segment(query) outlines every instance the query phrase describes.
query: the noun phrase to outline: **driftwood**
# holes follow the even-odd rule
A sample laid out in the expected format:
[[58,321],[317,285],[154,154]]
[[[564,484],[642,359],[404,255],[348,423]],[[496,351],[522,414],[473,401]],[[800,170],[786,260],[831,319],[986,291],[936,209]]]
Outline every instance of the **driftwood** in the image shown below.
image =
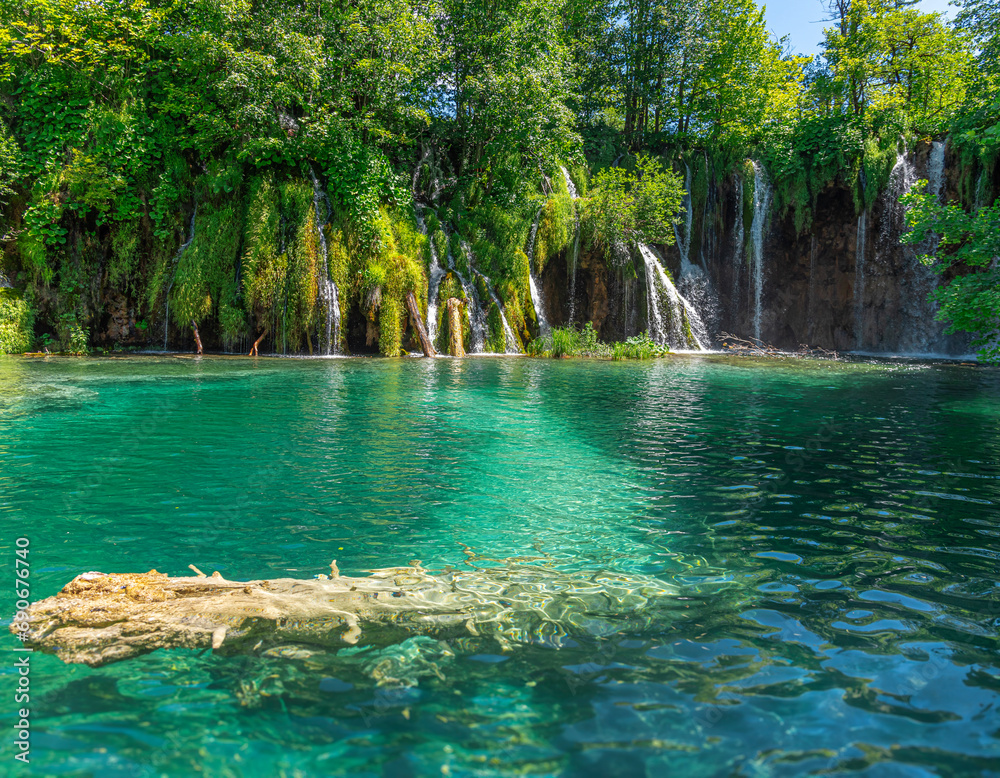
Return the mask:
[[259,354],[258,349],[260,344],[267,335],[269,331],[269,328],[265,328],[261,334],[253,344],[248,356],[258,356]]
[[191,323],[193,334],[197,349],[196,353],[199,355],[203,354],[203,348],[198,327],[196,322],[192,319]]
[[406,297],[406,301],[411,321],[417,334],[425,357],[433,357],[437,355],[435,350],[429,338],[419,311],[414,293],[411,290]]
[[363,578],[341,576],[334,561],[330,574],[307,580],[283,579],[242,582],[224,580],[217,572],[208,578],[194,567],[195,577],[173,578],[154,570],[144,574],[85,573],[76,577],[58,594],[28,607],[26,632],[17,620],[10,628],[31,648],[55,654],[67,662],[99,666],[166,648],[211,648],[223,654],[262,654],[269,651],[294,656],[298,648],[327,650],[352,646],[387,647],[418,635],[439,639],[474,636],[494,639],[504,651],[516,644],[564,645],[571,639],[637,633],[669,618],[677,592],[671,585],[648,576],[613,573],[564,573],[548,567],[523,564],[429,572],[413,561],[410,567],[377,570]]
[[461,301],[456,298],[449,298],[446,303],[449,320],[449,352],[452,357],[465,357],[465,352],[463,342],[463,334],[461,310]]
[[812,347],[802,344],[797,351],[786,351],[770,345],[759,339],[751,337],[743,338],[727,333],[722,333],[720,337],[723,342],[723,347],[731,352],[744,355],[783,358],[817,357],[821,358],[838,359],[838,353],[817,347]]

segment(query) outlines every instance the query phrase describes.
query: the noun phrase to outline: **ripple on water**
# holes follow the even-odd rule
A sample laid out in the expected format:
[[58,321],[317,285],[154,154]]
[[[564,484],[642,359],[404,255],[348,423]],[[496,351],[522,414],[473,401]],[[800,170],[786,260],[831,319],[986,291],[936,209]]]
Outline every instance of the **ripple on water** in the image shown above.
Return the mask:
[[[594,574],[592,586],[611,593],[616,575],[646,575],[666,584],[655,597],[656,619],[634,619],[625,632],[602,612],[587,583],[568,612],[533,611],[538,620],[511,632],[509,646],[467,634],[443,644],[418,638],[378,651],[361,646],[327,654],[289,645],[249,659],[174,650],[92,671],[36,656],[32,721],[39,771],[85,774],[406,774],[595,776],[753,774],[990,774],[1000,762],[1000,654],[998,650],[1000,531],[1000,374],[951,366],[686,358],[637,365],[536,360],[262,360],[158,358],[0,362],[0,515],[6,539],[31,535],[34,590],[45,596],[84,570],[159,570],[180,576],[193,563],[237,579],[316,575],[334,559],[346,574],[418,560],[426,567],[490,567],[513,555],[532,565]],[[548,583],[525,582],[524,603],[547,603]],[[580,640],[562,637],[560,623],[576,626]]]

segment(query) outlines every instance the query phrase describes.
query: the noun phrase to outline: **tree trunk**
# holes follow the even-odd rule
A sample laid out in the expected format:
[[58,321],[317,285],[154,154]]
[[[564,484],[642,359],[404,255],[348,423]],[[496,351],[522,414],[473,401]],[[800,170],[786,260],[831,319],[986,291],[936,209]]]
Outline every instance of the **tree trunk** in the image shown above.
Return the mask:
[[191,320],[191,324],[196,345],[197,351],[195,352],[199,355],[203,354],[203,348],[197,324],[194,320]]
[[456,298],[449,298],[447,302],[447,308],[449,319],[449,352],[452,357],[464,357],[465,353],[463,343],[463,332],[461,312],[461,301]]
[[269,328],[265,328],[264,330],[255,342],[254,342],[250,352],[249,352],[248,356],[259,356],[258,348],[263,339],[268,335]]
[[411,321],[419,339],[423,353],[425,357],[433,357],[437,355],[425,328],[417,303],[414,293],[411,290],[406,297],[406,301]]
[[64,662],[101,666],[163,648],[212,649],[226,655],[296,655],[308,650],[333,651],[349,646],[392,646],[411,636],[423,635],[441,640],[482,637],[509,648],[512,642],[531,643],[531,636],[554,626],[554,633],[581,640],[613,633],[642,633],[657,619],[661,630],[675,618],[677,588],[651,577],[601,571],[566,573],[513,560],[482,569],[450,569],[433,575],[415,560],[408,566],[371,571],[369,577],[343,577],[333,562],[330,574],[308,579],[229,581],[216,572],[209,578],[192,566],[197,576],[173,578],[154,570],[144,574],[106,574],[92,571],[76,577],[55,596],[33,603],[26,610],[27,620],[16,620],[8,627],[28,648],[58,655]]

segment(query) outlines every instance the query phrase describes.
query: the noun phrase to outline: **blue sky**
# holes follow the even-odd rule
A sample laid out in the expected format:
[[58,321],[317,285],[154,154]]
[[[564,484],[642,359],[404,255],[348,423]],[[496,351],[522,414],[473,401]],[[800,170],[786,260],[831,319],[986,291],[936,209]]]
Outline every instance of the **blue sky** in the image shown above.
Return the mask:
[[[771,30],[779,37],[790,35],[792,46],[796,53],[815,54],[823,37],[824,21],[830,16],[825,10],[825,4],[819,0],[758,0],[758,5],[766,5],[768,23]],[[948,0],[922,0],[920,6],[924,11],[949,12]]]

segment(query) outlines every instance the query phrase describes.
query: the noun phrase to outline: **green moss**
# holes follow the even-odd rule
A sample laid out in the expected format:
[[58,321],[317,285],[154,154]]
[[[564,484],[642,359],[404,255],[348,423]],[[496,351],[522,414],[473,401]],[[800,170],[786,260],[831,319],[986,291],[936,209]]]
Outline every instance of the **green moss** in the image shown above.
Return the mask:
[[380,333],[379,338],[379,347],[380,353],[386,356],[399,356],[401,352],[403,321],[404,323],[403,308],[397,299],[390,298],[382,300],[379,316]]
[[5,288],[0,290],[0,353],[22,353],[28,351],[31,347],[33,339],[34,316],[31,307],[25,299],[14,290]]
[[576,212],[573,200],[565,192],[550,197],[546,202],[539,223],[536,235],[534,263],[535,273],[541,273],[549,260],[567,250],[574,238],[576,227]]
[[108,277],[109,283],[116,288],[126,292],[134,289],[139,263],[139,230],[140,224],[138,220],[130,220],[113,224],[111,228],[111,259],[109,264]]
[[246,304],[256,322],[258,331],[268,327],[275,329],[275,307],[284,283],[286,264],[280,257],[278,249],[280,217],[278,193],[270,177],[262,177],[252,182],[245,227],[243,265],[243,291]]
[[461,238],[457,233],[453,233],[450,237],[450,243],[449,248],[456,268],[463,276],[468,277],[470,273],[470,259],[467,252],[461,242]]

